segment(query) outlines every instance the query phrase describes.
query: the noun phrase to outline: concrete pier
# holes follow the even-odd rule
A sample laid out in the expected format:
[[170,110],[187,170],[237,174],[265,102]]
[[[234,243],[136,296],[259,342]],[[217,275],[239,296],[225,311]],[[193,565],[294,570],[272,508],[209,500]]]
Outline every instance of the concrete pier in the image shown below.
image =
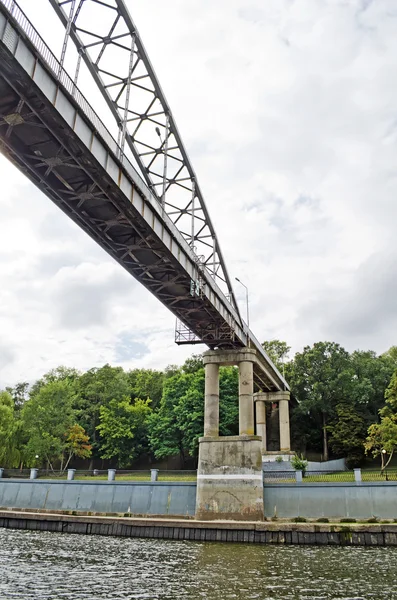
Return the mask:
[[290,427],[289,410],[290,392],[286,391],[277,391],[273,392],[258,392],[254,394],[254,400],[256,405],[257,425],[257,433],[262,436],[262,452],[267,453],[266,426],[266,403],[274,403],[278,404],[278,417],[280,444],[280,452],[290,452],[291,447],[290,438]]
[[222,519],[263,521],[264,517],[263,496],[263,482],[261,452],[261,439],[257,436],[226,436],[212,438],[204,437],[199,439],[199,461],[197,483],[196,518],[204,520]]
[[250,361],[243,361],[238,363],[239,371],[239,434],[252,436],[255,433],[254,428],[254,413],[253,390],[253,363]]
[[204,418],[204,436],[219,436],[219,364],[207,363],[205,366],[205,395]]
[[266,419],[266,405],[264,401],[255,399],[256,419],[256,423],[257,435],[262,438],[261,447],[261,451],[263,455],[266,452],[267,446]]
[[[262,521],[264,517],[263,496],[263,484],[261,450],[261,437],[254,435],[254,364],[256,360],[256,350],[248,348],[228,350],[211,350],[204,353],[203,360],[205,367],[205,395],[204,436],[199,441],[199,452],[196,509],[196,518],[206,520],[221,519],[232,519]],[[219,437],[219,369],[220,365],[237,365],[239,369],[239,436]]]

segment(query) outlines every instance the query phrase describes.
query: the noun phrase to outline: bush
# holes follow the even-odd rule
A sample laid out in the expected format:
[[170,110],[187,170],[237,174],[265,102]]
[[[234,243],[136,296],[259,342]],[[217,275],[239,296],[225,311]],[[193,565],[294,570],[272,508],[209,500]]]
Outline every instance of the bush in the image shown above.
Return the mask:
[[291,461],[292,467],[296,470],[301,470],[302,472],[302,476],[305,476],[306,470],[308,463],[308,461],[304,459],[302,455],[295,454]]
[[283,462],[283,457],[281,456],[277,456],[275,460],[276,460],[277,463],[279,463]]
[[374,516],[370,518],[365,522],[370,523],[378,523],[379,521],[377,517]]
[[303,517],[297,516],[299,517],[292,518],[293,522],[299,523],[303,523],[307,522],[307,519]]
[[356,519],[354,518],[341,518],[340,521],[340,523],[355,523],[356,521]]
[[352,452],[347,455],[347,456],[345,460],[347,468],[350,470],[361,467],[363,463],[364,457],[363,453],[359,452]]
[[317,519],[316,522],[321,523],[329,523],[329,519],[325,517],[321,517]]

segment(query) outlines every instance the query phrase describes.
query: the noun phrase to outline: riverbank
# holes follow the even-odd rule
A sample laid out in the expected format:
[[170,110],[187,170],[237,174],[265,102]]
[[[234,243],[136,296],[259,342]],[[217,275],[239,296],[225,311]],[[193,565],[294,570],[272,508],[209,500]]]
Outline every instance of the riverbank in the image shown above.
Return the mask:
[[263,544],[308,545],[373,546],[397,546],[397,524],[339,523],[302,523],[280,522],[198,521],[190,519],[140,518],[132,517],[97,515],[76,515],[56,513],[43,513],[20,511],[0,510],[0,528],[14,529],[122,537],[183,540],[252,543]]

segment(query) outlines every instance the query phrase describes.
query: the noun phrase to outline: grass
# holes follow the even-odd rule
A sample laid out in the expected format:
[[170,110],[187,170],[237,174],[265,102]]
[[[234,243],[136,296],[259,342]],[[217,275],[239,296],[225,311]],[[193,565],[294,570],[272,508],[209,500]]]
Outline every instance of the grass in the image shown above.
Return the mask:
[[[158,481],[171,482],[177,482],[181,481],[190,482],[195,482],[197,478],[195,474],[190,474],[177,473],[173,474],[169,474],[159,475]],[[140,474],[134,473],[116,474],[116,481],[143,481],[150,482],[151,478],[150,473],[144,473]],[[91,475],[80,475],[76,473],[74,479],[76,481],[107,481],[108,479],[107,473],[101,474],[95,476]],[[63,476],[51,475],[40,477],[43,479],[58,479],[66,480],[66,473]]]
[[[355,480],[353,471],[345,471],[347,472],[329,473],[319,473],[313,474],[307,473],[301,482],[305,483],[337,483],[354,482]],[[370,471],[362,470],[362,482],[383,482],[387,480],[384,475],[380,476],[380,471]],[[293,476],[283,479],[268,479],[267,483],[295,483],[295,477]],[[387,473],[388,481],[397,481],[397,471],[394,470]]]

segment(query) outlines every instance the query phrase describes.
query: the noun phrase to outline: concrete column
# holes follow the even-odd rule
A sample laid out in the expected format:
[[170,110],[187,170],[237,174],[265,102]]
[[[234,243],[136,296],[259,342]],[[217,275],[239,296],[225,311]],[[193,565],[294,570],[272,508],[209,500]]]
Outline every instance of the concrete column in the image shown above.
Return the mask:
[[115,481],[116,471],[116,469],[108,469],[108,481]]
[[158,477],[159,469],[151,469],[151,481],[153,482],[158,481]]
[[256,421],[257,435],[262,436],[262,441],[261,446],[262,454],[266,452],[267,448],[266,431],[266,406],[265,402],[261,400],[257,400],[255,403],[256,413]]
[[290,451],[290,434],[289,411],[289,401],[284,399],[283,400],[279,399],[279,416],[280,438],[280,451]]
[[0,468],[0,480],[3,476],[4,468]]
[[296,470],[295,474],[296,482],[297,483],[302,483],[302,470]]
[[243,361],[238,363],[239,369],[239,434],[254,435],[254,420],[253,385],[253,363],[249,361]]
[[70,481],[74,480],[74,477],[76,469],[68,469],[67,474],[67,480]]
[[204,437],[219,437],[219,364],[211,363],[207,363],[205,366],[205,395],[204,418]]
[[361,483],[362,481],[362,479],[361,468],[355,468],[354,471],[355,482],[357,483]]

